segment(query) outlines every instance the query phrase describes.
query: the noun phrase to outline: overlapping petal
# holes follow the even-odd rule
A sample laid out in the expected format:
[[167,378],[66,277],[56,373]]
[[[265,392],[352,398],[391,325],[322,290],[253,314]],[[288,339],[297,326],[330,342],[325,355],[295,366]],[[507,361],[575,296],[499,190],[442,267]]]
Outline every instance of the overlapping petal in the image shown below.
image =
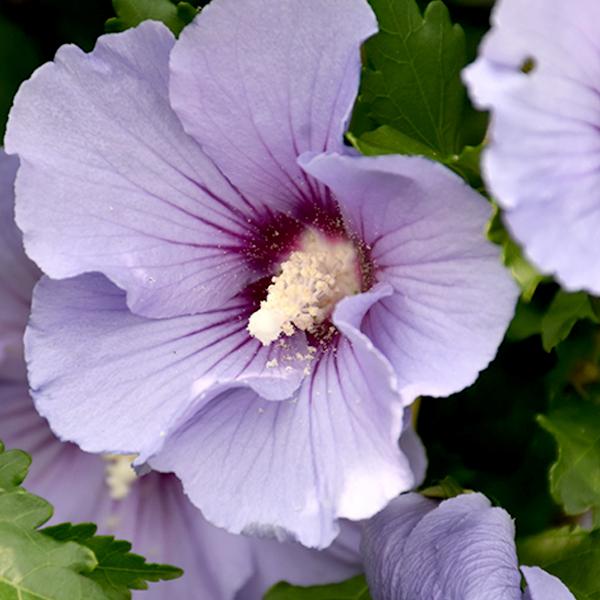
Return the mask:
[[21,384],[0,386],[0,437],[7,447],[23,448],[34,457],[27,481],[27,489],[49,500],[55,509],[51,523],[70,522],[96,522],[99,532],[130,540],[135,551],[142,554],[150,561],[167,562],[184,568],[185,575],[177,581],[152,584],[142,597],[159,600],[166,594],[173,598],[183,600],[197,596],[211,600],[232,600],[252,574],[254,567],[248,540],[233,536],[208,524],[184,496],[179,481],[172,475],[149,473],[134,483],[128,496],[122,500],[111,500],[105,481],[105,463],[100,457],[85,453],[72,444],[62,443],[54,437],[44,420],[37,414],[27,394],[26,386]]
[[299,584],[311,585],[349,577],[360,571],[361,563],[358,552],[359,528],[349,523],[344,524],[341,535],[327,551],[319,552],[291,543],[282,543],[272,540],[257,540],[230,534],[209,524],[183,494],[180,482],[172,474],[148,473],[134,482],[128,495],[122,500],[111,499],[105,480],[105,462],[98,456],[85,453],[74,445],[58,441],[34,408],[24,383],[0,383],[0,437],[8,448],[19,447],[31,453],[33,460],[27,480],[27,489],[51,501],[55,509],[51,523],[93,521],[99,526],[99,532],[130,540],[134,550],[152,561],[173,564],[184,568],[184,577],[174,581],[154,583],[139,597],[158,600],[166,596],[178,600],[197,598],[207,600],[260,600],[270,586],[283,579]]
[[22,344],[23,331],[29,315],[29,305],[32,289],[39,276],[38,270],[25,256],[20,233],[14,223],[14,195],[13,191],[15,175],[18,167],[18,160],[14,157],[8,156],[0,148],[0,378],[18,379],[24,376],[22,356],[23,351]]
[[[398,442],[402,429],[402,404],[395,388],[394,375],[384,358],[356,331],[353,339],[341,338],[337,348],[316,359],[311,372],[292,399],[280,402],[268,402],[244,389],[229,391],[215,398],[169,438],[163,450],[150,464],[161,470],[172,470],[182,479],[186,492],[210,521],[231,531],[295,538],[307,546],[326,547],[340,531],[336,520],[342,518],[357,520],[372,516],[401,491],[411,489],[415,481],[410,464],[399,448]],[[348,332],[352,325],[347,321],[344,325]]]
[[371,519],[364,527],[361,548],[365,570],[373,597],[377,600],[398,600],[402,598],[403,580],[408,575],[404,562],[404,552],[407,540],[411,532],[420,520],[429,512],[435,508],[435,502],[424,497],[419,494],[405,494],[390,503],[385,509]]
[[512,518],[502,509],[492,507],[488,499],[480,494],[466,494],[438,503],[416,494],[407,494],[395,500],[383,511],[366,524],[361,548],[371,594],[374,600],[538,600],[573,600],[573,596],[560,580],[537,568],[522,567],[529,587],[523,595],[514,539],[515,530]]
[[359,48],[362,42],[377,31],[375,16],[364,0],[315,0],[311,2],[258,0],[217,0],[210,3],[193,23],[184,30],[173,52],[171,62],[171,101],[187,132],[191,134],[237,186],[252,198],[289,205],[294,210],[304,201],[313,199],[316,185],[297,165],[297,156],[306,151],[342,150],[345,125],[357,92],[360,70]]
[[500,263],[497,248],[485,239],[483,232],[491,210],[488,202],[447,169],[424,158],[397,156],[366,158],[332,155],[304,156],[301,161],[305,169],[332,189],[350,230],[365,244],[374,266],[374,280],[388,285],[389,293],[375,302],[362,319],[361,329],[394,367],[406,400],[411,401],[420,394],[444,396],[468,386],[494,356],[512,316],[518,293],[516,286]]
[[[369,315],[384,298],[395,296],[394,281],[339,303],[332,320],[339,332],[312,357],[303,334],[265,349],[245,331],[257,297],[238,293],[266,273],[251,267],[252,244],[260,237],[267,251],[278,254],[277,236],[287,239],[289,251],[303,226],[323,227],[317,208],[341,228],[330,190],[315,182],[297,162],[302,152],[342,150],[342,130],[356,92],[360,67],[359,44],[376,30],[373,13],[363,0],[318,0],[318,5],[260,0],[215,0],[183,35],[172,51],[170,76],[166,58],[173,47],[173,37],[158,24],[146,24],[123,34],[103,37],[89,56],[72,47],[61,48],[55,62],[42,68],[20,91],[11,118],[8,141],[24,160],[18,180],[18,218],[30,253],[53,278],[77,277],[64,281],[43,280],[38,286],[26,345],[35,404],[61,438],[74,441],[87,451],[136,453],[160,470],[177,472],[193,502],[214,522],[236,532],[276,533],[316,547],[328,545],[338,532],[337,519],[369,517],[416,480],[399,445],[408,377],[390,364],[398,359],[367,331]],[[169,105],[167,90],[169,76],[173,106],[192,137],[186,135]],[[217,70],[202,67],[208,53]]]
[[156,320],[133,315],[127,308],[124,293],[102,276],[94,274],[63,281],[42,279],[35,290],[31,322],[26,337],[30,383],[38,411],[47,418],[61,439],[77,442],[85,451],[137,453],[144,459],[160,449],[167,435],[191,414],[196,412],[214,390],[230,384],[247,386],[269,399],[289,398],[302,380],[307,341],[298,334],[284,346],[264,347],[246,332],[248,302],[239,296],[217,309],[189,316]]
[[20,155],[22,163],[17,183],[17,221],[24,232],[27,252],[50,277],[63,278],[98,270],[128,292],[128,304],[135,313],[160,317],[182,315],[222,304],[254,278],[242,253],[247,236],[253,233],[250,218],[257,210],[229,184],[192,138],[186,135],[168,100],[168,60],[175,39],[166,27],[153,21],[121,34],[102,36],[90,55],[73,46],[62,46],[54,62],[44,65],[21,88],[14,102],[6,138],[7,149]]
[[505,221],[529,258],[545,273],[554,274],[567,289],[584,289],[600,294],[600,247],[597,242],[597,232],[600,226],[600,206],[596,192],[600,182],[600,106],[598,102],[600,74],[600,50],[597,43],[600,18],[600,5],[593,0],[577,0],[573,2],[501,0],[495,8],[492,29],[483,42],[478,60],[463,73],[474,100],[479,106],[492,112],[490,143],[483,158],[484,172],[489,188],[505,211]]
[[336,581],[342,581],[358,574],[363,570],[359,549],[361,530],[361,524],[346,521],[341,524],[341,532],[332,545],[325,550],[308,549],[296,543],[286,542],[282,543],[275,540],[263,538],[251,538],[250,542],[254,550],[255,564],[254,575],[238,594],[236,600],[248,600],[254,598],[263,598],[265,590],[281,581],[291,582],[296,585],[308,586],[323,582],[330,583]]
[[527,583],[527,589],[522,600],[574,600],[574,597],[561,581],[556,577],[537,567],[520,567]]

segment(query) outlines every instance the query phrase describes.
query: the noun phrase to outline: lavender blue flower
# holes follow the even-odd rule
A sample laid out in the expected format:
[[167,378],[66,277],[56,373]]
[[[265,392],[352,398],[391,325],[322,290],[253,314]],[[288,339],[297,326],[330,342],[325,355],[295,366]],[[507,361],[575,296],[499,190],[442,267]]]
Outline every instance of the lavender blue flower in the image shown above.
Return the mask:
[[481,108],[491,110],[490,140],[483,159],[484,173],[487,184],[504,211],[505,222],[530,259],[543,273],[555,275],[567,290],[583,289],[600,295],[600,246],[597,241],[597,232],[600,226],[600,204],[597,197],[600,158],[598,96],[600,69],[597,40],[600,29],[600,4],[594,0],[576,0],[572,2],[557,0],[499,0],[493,13],[492,28],[482,43],[477,61],[465,70],[464,77],[474,101]]
[[444,396],[471,383],[494,355],[514,309],[517,289],[499,263],[497,249],[482,236],[491,209],[485,200],[445,168],[419,157],[349,157],[343,142],[344,128],[356,95],[360,71],[359,44],[376,31],[376,19],[365,0],[214,0],[177,40],[160,24],[149,22],[121,34],[102,36],[91,55],[66,45],[22,87],[15,100],[6,137],[7,148],[23,158],[17,182],[17,217],[28,253],[47,274],[34,294],[33,315],[26,339],[30,381],[36,405],[60,437],[93,452],[134,454],[157,470],[176,472],[187,494],[211,522],[232,531],[294,538],[308,546],[325,547],[337,536],[339,518],[366,519],[416,482],[409,461],[399,445],[405,407],[421,394]]
[[21,381],[25,379],[26,373],[23,357],[23,334],[29,315],[32,291],[41,274],[33,263],[25,259],[22,247],[21,235],[14,223],[14,181],[18,166],[18,159],[8,156],[0,149],[0,379]]
[[[573,596],[560,580],[538,567],[519,567],[514,540],[514,524],[509,514],[501,508],[493,508],[486,497],[478,493],[466,494],[439,503],[415,493],[401,495],[365,525],[361,548],[372,600],[575,600]],[[527,590],[521,592],[521,572],[527,584]]]
[[[179,481],[173,474],[151,472],[136,478],[128,456],[97,456],[83,452],[73,444],[60,442],[52,433],[45,420],[36,412],[28,393],[21,342],[28,316],[33,286],[40,273],[23,253],[21,237],[13,221],[13,183],[18,161],[0,151],[0,347],[4,350],[0,357],[0,438],[8,448],[24,448],[33,458],[26,488],[50,501],[56,509],[51,523],[92,521],[98,524],[100,532],[131,540],[134,550],[153,561],[175,564],[185,569],[185,575],[178,580],[151,584],[148,591],[133,593],[134,597],[161,600],[167,597],[177,600],[200,598],[204,600],[261,600],[266,590],[283,578],[304,586],[352,576],[362,570],[358,550],[359,532],[355,524],[345,523],[341,534],[327,551],[309,550],[296,543],[246,538],[230,534],[209,524],[185,496]],[[423,475],[423,456],[412,430],[402,438],[407,449],[415,448],[415,469]]]

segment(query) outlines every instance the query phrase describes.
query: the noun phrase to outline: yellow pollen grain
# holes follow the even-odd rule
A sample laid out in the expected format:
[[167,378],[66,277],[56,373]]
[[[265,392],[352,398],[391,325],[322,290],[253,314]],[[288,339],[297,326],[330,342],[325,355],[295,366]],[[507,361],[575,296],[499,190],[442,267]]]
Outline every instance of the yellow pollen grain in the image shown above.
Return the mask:
[[105,482],[109,490],[110,497],[115,500],[121,500],[127,497],[137,477],[136,471],[131,466],[137,455],[104,454],[102,458],[106,461],[105,472]]

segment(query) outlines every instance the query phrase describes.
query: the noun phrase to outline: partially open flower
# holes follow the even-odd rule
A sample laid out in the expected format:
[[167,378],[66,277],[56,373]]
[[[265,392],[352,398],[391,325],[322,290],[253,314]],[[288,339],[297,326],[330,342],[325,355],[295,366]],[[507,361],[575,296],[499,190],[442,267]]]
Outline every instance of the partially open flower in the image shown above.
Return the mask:
[[421,394],[446,395],[470,384],[494,355],[513,312],[517,289],[498,263],[498,251],[482,235],[490,212],[488,203],[448,170],[421,157],[365,158],[347,154],[342,135],[359,83],[361,42],[376,31],[375,17],[365,0],[214,0],[176,41],[162,25],[149,22],[125,33],[101,37],[91,55],[67,45],[20,89],[10,119],[6,144],[23,159],[17,183],[17,216],[29,254],[48,275],[35,291],[32,321],[26,339],[31,384],[37,407],[60,436],[96,453],[138,454],[138,462],[178,474],[188,495],[211,522],[237,532],[292,536],[308,546],[326,547],[338,532],[337,518],[366,519],[416,481],[408,461],[398,445],[405,406]]
[[[415,493],[402,495],[365,525],[362,548],[370,593],[374,600],[574,600],[574,597],[559,579],[538,567],[519,567],[514,539],[515,533],[514,524],[509,514],[501,508],[493,507],[487,498],[480,494],[465,494],[439,503]],[[527,590],[521,592],[521,572],[527,584]]]

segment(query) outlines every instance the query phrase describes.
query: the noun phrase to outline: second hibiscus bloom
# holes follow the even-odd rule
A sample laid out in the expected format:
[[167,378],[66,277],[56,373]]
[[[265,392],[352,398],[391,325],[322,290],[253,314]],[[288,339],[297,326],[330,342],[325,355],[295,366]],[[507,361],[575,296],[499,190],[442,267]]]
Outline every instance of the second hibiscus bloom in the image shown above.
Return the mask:
[[517,291],[483,234],[491,207],[451,172],[422,158],[392,157],[366,158],[347,155],[342,136],[359,84],[361,42],[376,31],[375,17],[364,0],[320,0],[309,4],[288,0],[214,0],[177,41],[157,22],[100,39],[91,55],[67,45],[20,89],[11,117],[6,146],[23,160],[17,183],[17,217],[29,254],[50,277],[38,284],[26,343],[32,388],[37,407],[60,436],[92,452],[136,454],[157,469],[176,472],[190,497],[211,521],[232,531],[289,535],[310,546],[327,546],[337,533],[337,518],[368,518],[415,482],[407,459],[398,445],[404,410],[419,394],[447,395],[470,384],[493,357],[513,312]]

